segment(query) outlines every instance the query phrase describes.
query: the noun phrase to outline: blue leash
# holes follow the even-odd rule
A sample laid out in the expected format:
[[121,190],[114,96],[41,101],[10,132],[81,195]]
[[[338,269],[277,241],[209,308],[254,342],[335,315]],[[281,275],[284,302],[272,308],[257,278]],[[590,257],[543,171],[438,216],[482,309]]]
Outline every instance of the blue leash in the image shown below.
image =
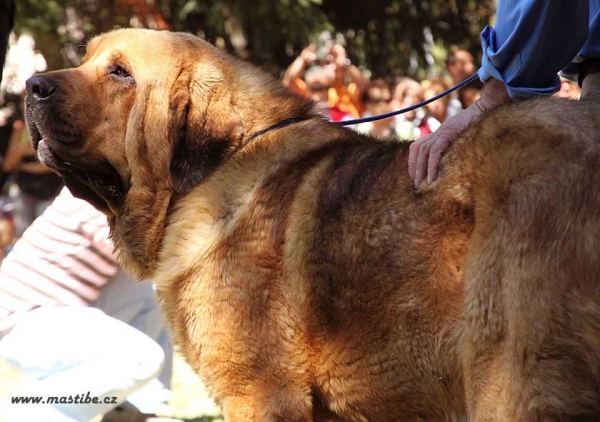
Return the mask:
[[334,122],[335,123],[343,126],[347,125],[351,125],[383,119],[408,112],[424,106],[445,96],[467,84],[471,82],[477,78],[479,74],[475,73],[455,86],[429,99],[414,105],[398,110],[378,115],[351,120]]

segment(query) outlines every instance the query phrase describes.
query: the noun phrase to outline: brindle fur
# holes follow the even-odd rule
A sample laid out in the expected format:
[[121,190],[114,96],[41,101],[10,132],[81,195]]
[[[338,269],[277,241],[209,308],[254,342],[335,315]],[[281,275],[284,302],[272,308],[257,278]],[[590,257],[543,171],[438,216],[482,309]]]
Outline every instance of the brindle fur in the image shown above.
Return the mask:
[[[32,138],[42,160],[62,174],[74,193],[106,212],[121,262],[134,273],[155,282],[175,340],[230,421],[600,421],[600,153],[600,106],[595,101],[535,100],[510,106],[492,113],[463,133],[443,159],[440,179],[415,191],[407,174],[407,145],[389,140],[377,140],[331,124],[316,115],[310,103],[288,93],[267,75],[189,35],[139,30],[119,30],[92,40],[82,67],[46,74],[56,87],[53,98],[37,102],[29,95],[27,117]],[[135,82],[124,82],[108,75],[117,63],[127,67]],[[291,117],[302,120],[264,133],[245,145],[256,134]]]

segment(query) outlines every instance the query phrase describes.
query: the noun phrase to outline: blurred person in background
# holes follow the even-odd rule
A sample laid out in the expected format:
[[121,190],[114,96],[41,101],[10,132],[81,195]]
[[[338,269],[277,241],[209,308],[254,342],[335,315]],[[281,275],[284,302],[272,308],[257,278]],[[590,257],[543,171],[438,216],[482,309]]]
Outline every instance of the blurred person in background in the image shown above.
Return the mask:
[[0,150],[2,154],[1,168],[3,182],[9,177],[8,183],[4,184],[7,192],[1,192],[5,195],[8,194],[10,202],[14,206],[13,217],[17,236],[21,235],[26,228],[45,208],[57,194],[62,186],[62,180],[47,168],[38,162],[36,154],[29,142],[27,131],[22,119],[25,81],[36,73],[47,70],[47,64],[43,55],[35,49],[35,41],[31,35],[24,33],[19,36],[11,35],[9,42],[9,48],[3,72],[3,78],[0,86],[7,99],[12,99],[12,104],[0,111],[4,118],[0,119],[4,125],[0,133]]
[[345,48],[339,44],[328,47],[317,48],[316,44],[309,44],[290,65],[286,70],[282,80],[282,84],[296,94],[311,97],[304,72],[312,65],[318,65],[330,70],[334,76],[330,87],[327,91],[327,101],[329,109],[339,111],[331,114],[331,121],[341,121],[346,115],[356,119],[363,113],[363,107],[361,97],[369,85],[369,80],[347,57]]
[[[452,85],[456,85],[474,74],[476,70],[473,56],[469,51],[455,47],[450,49],[446,62],[446,69],[452,80]],[[450,99],[448,103],[448,117],[452,117],[465,108],[460,100],[460,92],[453,91],[450,95]]]
[[[425,106],[425,114],[418,126],[420,137],[427,135],[436,131],[447,118],[449,101],[450,101],[449,95],[444,97],[430,103]],[[433,78],[431,79],[427,79],[421,82],[421,87],[423,94],[423,99],[427,100],[441,93],[450,88],[446,81],[440,78]]]
[[0,264],[10,250],[17,238],[15,230],[14,217],[14,205],[8,196],[3,193],[0,196]]
[[[39,161],[36,153],[31,144],[25,124],[22,118],[14,121],[6,153],[2,162],[2,171],[10,175],[20,190],[14,199],[16,207],[15,212],[15,227],[16,235],[20,236],[24,231],[46,208],[58,194],[63,185],[62,179],[54,172]],[[26,94],[21,93],[21,108]]]
[[[397,110],[407,108],[423,101],[423,96],[420,83],[413,79],[408,77],[403,77],[398,80],[393,90],[391,106],[392,110]],[[419,124],[424,114],[423,110],[419,108],[396,116],[394,126],[395,135],[399,140],[406,141],[414,140],[420,136]]]
[[463,109],[467,108],[474,104],[480,97],[481,93],[481,89],[483,85],[480,80],[476,79],[475,80],[458,90],[458,98],[460,102]]
[[452,81],[455,85],[464,80],[475,73],[476,69],[474,63],[473,55],[467,50],[454,47],[450,49],[446,63],[446,68],[452,79]]
[[[363,103],[365,106],[365,111],[361,117],[370,117],[386,113],[392,111],[391,104],[392,95],[390,86],[384,79],[378,79],[371,82],[362,98]],[[372,122],[367,122],[361,123],[356,126],[357,131],[376,137],[381,138],[389,137],[394,135],[393,128],[395,118],[393,117],[383,119],[379,119]]]
[[[15,7],[15,0],[0,0],[0,103],[4,103],[4,93],[2,87],[3,72],[5,61],[7,55],[9,38],[14,23]],[[0,261],[4,256],[6,248],[11,244],[14,239],[14,225],[5,216],[4,210],[0,210]],[[12,125],[12,113],[10,108],[0,110],[0,156],[6,151]],[[0,172],[0,195],[4,194],[3,190],[7,177],[4,173]]]
[[[118,266],[114,254],[106,217],[86,202],[73,197],[65,187],[59,196],[25,232],[0,266],[0,356],[27,377],[0,405],[0,419],[8,422],[33,421],[89,421],[109,411],[126,400],[133,405],[127,410],[110,412],[103,421],[154,420],[151,415],[164,411],[168,399],[173,351],[169,341],[166,325],[154,296],[153,285],[148,282],[138,282]],[[85,404],[79,403],[35,404],[11,404],[11,397],[71,397],[88,394],[93,397],[117,397],[114,403]]]
[[328,105],[328,92],[333,83],[335,76],[332,70],[322,66],[314,65],[308,68],[304,75],[305,88],[304,95],[316,102],[318,111],[326,118],[329,120],[333,119],[332,114],[338,110],[332,110]]

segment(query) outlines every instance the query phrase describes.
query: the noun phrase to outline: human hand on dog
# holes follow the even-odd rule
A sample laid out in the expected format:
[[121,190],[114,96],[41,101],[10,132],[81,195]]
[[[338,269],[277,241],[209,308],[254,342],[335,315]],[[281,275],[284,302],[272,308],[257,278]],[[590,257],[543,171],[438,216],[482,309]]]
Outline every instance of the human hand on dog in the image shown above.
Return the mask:
[[471,106],[443,123],[438,130],[412,143],[409,152],[409,174],[414,183],[415,188],[419,187],[422,181],[426,178],[428,184],[433,182],[437,177],[440,159],[454,141],[467,127],[480,119],[484,113],[495,109],[511,100],[505,87],[504,83],[492,78],[483,85],[480,98]]

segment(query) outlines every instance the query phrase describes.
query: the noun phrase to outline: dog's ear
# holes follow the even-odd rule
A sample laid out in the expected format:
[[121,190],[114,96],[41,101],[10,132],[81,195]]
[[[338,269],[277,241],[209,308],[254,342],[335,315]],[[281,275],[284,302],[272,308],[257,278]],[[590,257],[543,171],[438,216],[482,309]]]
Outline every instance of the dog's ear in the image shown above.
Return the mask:
[[220,165],[235,148],[241,132],[241,123],[232,106],[230,93],[223,89],[223,75],[213,65],[197,65],[195,69],[183,69],[172,88],[170,99],[170,129],[171,145],[170,178],[173,189],[179,193],[186,193],[198,184]]

